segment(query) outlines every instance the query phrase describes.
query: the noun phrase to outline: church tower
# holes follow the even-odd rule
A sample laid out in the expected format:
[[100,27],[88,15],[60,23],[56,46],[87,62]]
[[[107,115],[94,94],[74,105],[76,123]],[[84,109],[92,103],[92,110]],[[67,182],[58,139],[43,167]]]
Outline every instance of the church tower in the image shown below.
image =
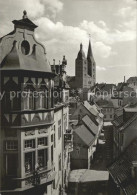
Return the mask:
[[84,51],[83,50],[83,46],[81,42],[80,47],[80,51],[78,53],[75,64],[75,71],[76,75],[75,82],[76,88],[86,88],[87,86],[87,59],[86,59]]
[[96,64],[93,56],[91,44],[91,42],[89,39],[89,44],[87,56],[87,67],[88,71],[87,72],[89,77],[90,75],[91,80],[90,78],[91,82],[91,86],[95,85],[96,81]]

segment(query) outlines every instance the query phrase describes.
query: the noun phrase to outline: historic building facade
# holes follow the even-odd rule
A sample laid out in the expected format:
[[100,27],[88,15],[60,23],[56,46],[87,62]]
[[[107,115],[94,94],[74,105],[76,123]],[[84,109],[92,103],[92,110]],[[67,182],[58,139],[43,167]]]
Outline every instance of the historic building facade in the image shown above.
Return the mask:
[[83,50],[83,46],[84,45],[80,44],[80,51],[78,53],[77,57],[75,61],[75,77],[70,77],[68,78],[69,84],[72,90],[73,89],[82,89],[82,93],[79,93],[81,100],[86,100],[88,99],[88,95],[87,95],[90,88],[95,85],[96,81],[96,64],[94,59],[91,45],[91,41],[89,41],[89,43],[87,57],[86,57],[84,52]]
[[27,18],[27,14],[24,10],[24,14],[22,20],[13,20],[14,27],[14,31],[5,36],[0,39],[0,57],[1,87],[1,93],[3,96],[0,108],[0,151],[1,155],[0,174],[0,189],[3,194],[34,194],[41,195],[60,194],[66,182],[65,170],[64,167],[67,158],[67,162],[69,165],[69,154],[65,155],[67,149],[64,137],[67,129],[68,129],[68,100],[69,98],[68,87],[63,86],[56,89],[64,90],[67,92],[61,97],[58,105],[54,98],[54,90],[55,92],[54,80],[57,75],[52,71],[50,66],[46,57],[46,52],[44,46],[36,41],[34,34],[34,31],[37,26],[33,22]]

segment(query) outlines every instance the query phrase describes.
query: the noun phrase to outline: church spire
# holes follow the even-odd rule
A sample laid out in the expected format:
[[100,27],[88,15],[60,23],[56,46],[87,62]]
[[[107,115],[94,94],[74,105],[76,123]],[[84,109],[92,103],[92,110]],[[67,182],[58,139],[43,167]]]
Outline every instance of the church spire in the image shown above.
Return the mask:
[[91,42],[90,38],[89,40],[89,44],[87,56],[88,60],[90,58],[94,59],[92,51]]

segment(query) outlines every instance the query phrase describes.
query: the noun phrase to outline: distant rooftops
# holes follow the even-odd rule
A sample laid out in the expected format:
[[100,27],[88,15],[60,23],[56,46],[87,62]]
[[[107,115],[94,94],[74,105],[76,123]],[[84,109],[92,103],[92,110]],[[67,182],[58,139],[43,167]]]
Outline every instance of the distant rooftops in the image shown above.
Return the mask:
[[73,125],[74,133],[78,135],[81,140],[85,143],[85,145],[89,147],[95,140],[98,135],[99,135],[101,124],[103,127],[103,114],[100,113],[97,106],[94,104],[95,105],[91,105],[86,101],[82,102],[84,103],[80,103],[74,113],[74,115],[79,115],[77,116],[78,122],[77,121],[76,125]]
[[113,102],[110,100],[102,99],[100,99],[96,102],[98,106],[103,107],[111,107],[109,108],[114,107]]
[[127,83],[133,82],[137,82],[137,76],[133,77],[130,77],[127,81]]

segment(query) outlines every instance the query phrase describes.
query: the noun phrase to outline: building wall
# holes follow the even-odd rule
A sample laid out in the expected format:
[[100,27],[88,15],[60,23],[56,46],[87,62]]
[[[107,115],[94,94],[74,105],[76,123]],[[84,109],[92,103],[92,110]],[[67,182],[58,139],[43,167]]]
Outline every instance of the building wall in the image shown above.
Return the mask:
[[88,146],[87,148],[81,139],[80,139],[78,135],[74,132],[73,145],[73,152],[71,154],[71,170],[78,169],[88,169]]
[[82,194],[87,195],[92,194],[97,195],[101,194],[104,195],[108,194],[108,181],[95,181],[97,182],[93,181],[95,182],[86,182],[76,183],[70,182],[69,185],[69,191],[68,195],[84,195]]
[[62,107],[62,108],[56,111],[55,112],[54,119],[55,121],[54,126],[55,140],[54,153],[53,160],[56,174],[54,184],[53,191],[53,195],[59,194],[60,190],[60,185],[62,189],[63,188],[65,184],[64,181],[64,175],[65,173],[64,164],[66,160],[69,164],[68,160],[69,158],[68,152],[66,158],[64,158],[64,134],[66,129],[68,129],[68,118],[69,108],[67,107]]
[[113,159],[113,125],[112,124],[110,125],[105,126],[105,122],[104,124],[104,128],[103,126],[105,139],[106,140],[105,144],[106,160],[108,166],[112,161]]
[[137,119],[133,121],[130,126],[129,126],[121,132],[120,133],[121,147],[121,151],[125,150],[126,147],[129,146],[130,143],[136,138],[137,138]]
[[113,121],[114,119],[114,107],[104,107],[102,108],[102,112],[104,115],[104,121]]

